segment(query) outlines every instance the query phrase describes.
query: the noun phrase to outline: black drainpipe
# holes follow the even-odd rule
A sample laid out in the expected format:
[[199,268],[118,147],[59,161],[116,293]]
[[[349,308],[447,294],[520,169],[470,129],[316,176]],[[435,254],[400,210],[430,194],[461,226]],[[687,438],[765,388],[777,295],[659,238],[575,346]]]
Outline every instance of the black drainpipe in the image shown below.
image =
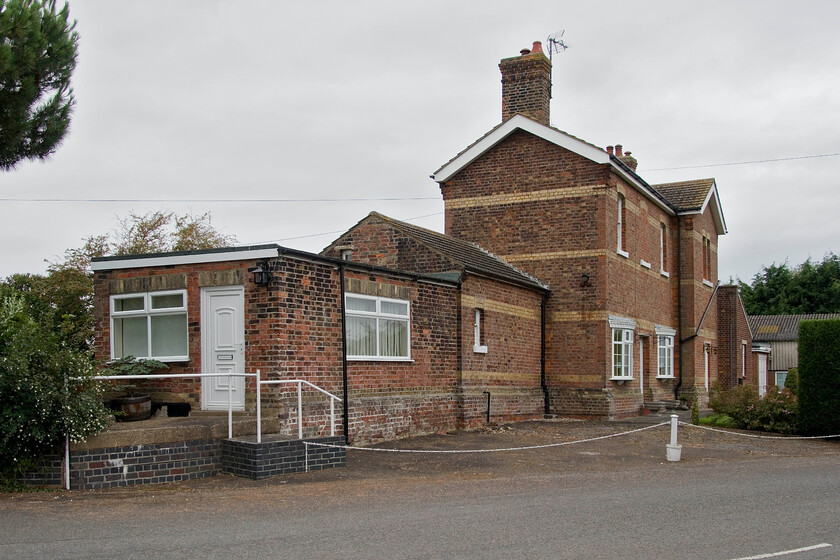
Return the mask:
[[541,341],[540,376],[541,386],[544,396],[544,413],[547,415],[551,414],[550,397],[546,381],[546,305],[550,292],[546,292],[543,297],[541,304]]
[[348,376],[347,365],[346,342],[346,319],[345,296],[345,275],[344,277],[345,268],[343,264],[339,264],[340,284],[340,295],[341,301],[340,305],[341,313],[341,323],[342,339],[341,343],[342,351],[342,366],[343,388],[343,416],[345,444],[349,446],[349,416],[348,393]]
[[678,303],[677,307],[678,315],[678,335],[680,339],[679,352],[679,372],[678,381],[674,390],[674,399],[679,400],[679,393],[683,380],[683,361],[682,319],[682,291],[681,287],[682,273],[681,244],[681,228],[679,214],[676,215],[677,229],[677,238],[678,242],[677,249],[677,273]]

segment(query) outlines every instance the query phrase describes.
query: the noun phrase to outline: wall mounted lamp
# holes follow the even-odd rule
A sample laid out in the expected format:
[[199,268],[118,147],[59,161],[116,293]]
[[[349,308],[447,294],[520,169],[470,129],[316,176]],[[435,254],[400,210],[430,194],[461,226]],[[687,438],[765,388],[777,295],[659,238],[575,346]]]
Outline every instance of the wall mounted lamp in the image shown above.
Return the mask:
[[269,285],[272,279],[272,275],[268,261],[264,261],[257,264],[256,268],[252,270],[253,278],[253,282],[258,286],[265,286]]

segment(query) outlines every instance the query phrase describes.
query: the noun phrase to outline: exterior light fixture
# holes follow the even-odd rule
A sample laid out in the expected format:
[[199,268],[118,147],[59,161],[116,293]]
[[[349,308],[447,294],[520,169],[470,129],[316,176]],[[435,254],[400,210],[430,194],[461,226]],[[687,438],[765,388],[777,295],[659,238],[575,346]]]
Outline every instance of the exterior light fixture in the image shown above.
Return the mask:
[[252,270],[254,284],[258,286],[268,286],[272,279],[272,275],[269,266],[268,262],[264,261],[265,262],[258,263],[256,268]]

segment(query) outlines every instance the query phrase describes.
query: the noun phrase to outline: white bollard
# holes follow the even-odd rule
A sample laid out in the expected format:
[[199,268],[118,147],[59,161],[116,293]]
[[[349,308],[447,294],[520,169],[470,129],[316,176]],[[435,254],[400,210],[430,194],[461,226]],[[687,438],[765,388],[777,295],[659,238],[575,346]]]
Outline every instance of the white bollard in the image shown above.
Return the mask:
[[677,444],[677,437],[678,415],[672,413],[671,418],[671,433],[670,444],[666,445],[666,460],[674,462],[680,461],[681,455],[681,447],[683,446]]

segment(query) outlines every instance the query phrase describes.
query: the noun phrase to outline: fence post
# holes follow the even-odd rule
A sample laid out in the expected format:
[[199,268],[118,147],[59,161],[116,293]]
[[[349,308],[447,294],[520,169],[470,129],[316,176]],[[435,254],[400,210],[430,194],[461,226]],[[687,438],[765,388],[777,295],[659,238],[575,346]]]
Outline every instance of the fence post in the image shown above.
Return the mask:
[[228,439],[232,439],[232,376],[228,374]]
[[683,446],[677,444],[678,414],[672,414],[671,419],[670,444],[666,445],[666,457],[668,461],[676,462],[681,460],[681,447]]
[[331,437],[335,435],[335,409],[334,411],[335,404],[335,400],[331,395],[330,400],[330,409],[331,431]]
[[299,439],[303,439],[302,409],[302,382],[298,380],[297,387],[298,411],[298,431]]
[[257,428],[257,443],[261,443],[261,373],[259,369],[257,369],[256,374],[256,406]]

